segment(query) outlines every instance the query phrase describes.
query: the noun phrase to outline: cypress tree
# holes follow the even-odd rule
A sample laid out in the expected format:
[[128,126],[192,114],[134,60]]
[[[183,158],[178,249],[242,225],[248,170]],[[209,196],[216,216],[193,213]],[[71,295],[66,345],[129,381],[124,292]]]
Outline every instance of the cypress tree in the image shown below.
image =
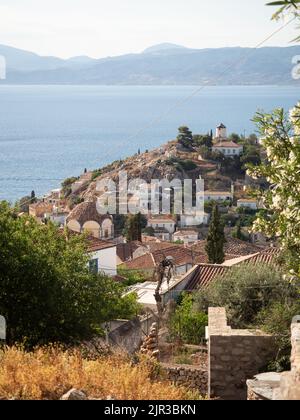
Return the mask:
[[221,220],[219,210],[216,204],[213,209],[211,222],[210,224],[209,231],[207,239],[206,251],[209,259],[209,263],[214,264],[222,264],[225,259],[224,249],[224,245],[226,241],[224,230],[224,226]]
[[36,198],[35,191],[32,191],[31,194],[30,203],[33,204],[36,202]]
[[236,227],[236,238],[240,240],[243,240],[244,238],[244,236],[242,232],[241,223],[239,220]]

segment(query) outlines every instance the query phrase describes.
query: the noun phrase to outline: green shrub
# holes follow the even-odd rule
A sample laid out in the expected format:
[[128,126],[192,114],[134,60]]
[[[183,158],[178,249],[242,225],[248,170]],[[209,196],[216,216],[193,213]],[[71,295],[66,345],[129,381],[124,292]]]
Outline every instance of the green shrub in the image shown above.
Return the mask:
[[270,371],[283,371],[290,370],[291,340],[291,321],[295,315],[300,314],[300,299],[299,299],[292,303],[281,303],[277,302],[272,304],[267,308],[258,313],[257,322],[261,329],[270,334],[274,335],[278,348],[278,353],[276,358],[269,366]]
[[198,292],[195,297],[196,307],[199,311],[207,311],[208,307],[226,307],[229,324],[235,328],[247,328],[252,326],[256,326],[257,316],[262,310],[266,309],[273,303],[294,302],[298,295],[297,288],[284,279],[280,270],[277,266],[271,266],[263,264],[253,265],[245,265],[230,269],[223,277],[215,279],[208,289]]
[[188,344],[196,344],[194,345],[200,344],[201,338],[205,337],[205,328],[208,324],[208,318],[205,313],[201,312],[194,308],[194,302],[193,295],[187,294],[183,294],[181,302],[172,316],[170,320],[169,327],[169,331],[170,335],[173,339],[180,338],[184,342]]

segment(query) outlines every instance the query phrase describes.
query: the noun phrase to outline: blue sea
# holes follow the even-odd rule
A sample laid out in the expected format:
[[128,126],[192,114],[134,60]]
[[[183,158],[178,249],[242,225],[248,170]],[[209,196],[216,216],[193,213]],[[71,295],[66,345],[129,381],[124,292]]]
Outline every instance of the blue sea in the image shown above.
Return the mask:
[[0,200],[4,199],[13,201],[35,190],[36,194],[41,195],[54,188],[59,187],[62,180],[70,176],[76,176],[82,173],[84,169],[96,169],[114,160],[126,157],[134,153],[158,146],[176,137],[178,126],[188,125],[194,133],[203,133],[215,128],[221,122],[225,123],[229,132],[250,134],[256,130],[251,120],[258,109],[268,111],[281,106],[289,110],[300,98],[300,88],[290,87],[242,87],[238,86],[218,87],[206,87],[193,97],[196,86],[133,86],[1,86],[0,88]]

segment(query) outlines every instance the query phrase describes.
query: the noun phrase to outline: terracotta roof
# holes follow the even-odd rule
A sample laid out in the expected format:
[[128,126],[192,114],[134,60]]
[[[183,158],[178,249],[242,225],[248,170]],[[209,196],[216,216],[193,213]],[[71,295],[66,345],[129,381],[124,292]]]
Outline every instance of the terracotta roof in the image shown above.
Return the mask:
[[67,222],[71,220],[75,220],[79,222],[81,226],[88,221],[94,221],[100,224],[106,219],[108,218],[112,220],[111,216],[107,214],[106,215],[102,215],[97,211],[96,202],[94,201],[87,201],[82,203],[81,203],[74,208],[69,215],[67,219]]
[[197,235],[198,237],[198,231],[194,230],[179,230],[175,232],[173,236],[180,236],[193,235]]
[[116,244],[112,242],[102,240],[89,236],[87,239],[88,248],[88,252],[96,252],[105,249],[116,247]]
[[166,217],[162,217],[162,216],[158,218],[154,218],[152,217],[148,219],[148,223],[154,224],[157,223],[155,224],[162,223],[173,223],[174,225],[175,221],[173,218]]
[[280,249],[276,248],[271,248],[264,250],[264,251],[250,257],[244,262],[248,263],[261,264],[261,263],[266,264],[270,264],[274,263],[276,259],[279,255],[280,253]]
[[257,203],[257,199],[240,199],[236,202],[241,203],[239,202],[252,203]]
[[221,265],[201,264],[197,267],[196,267],[194,272],[186,287],[186,291],[191,291],[199,289],[208,287],[216,278],[224,275],[233,267],[238,266],[244,264],[273,264],[276,257],[280,251],[275,248],[270,248],[270,249],[242,259],[236,258],[235,260],[231,260],[233,264],[229,265],[230,261],[225,262],[228,265]]
[[146,245],[150,253],[161,250],[167,249],[171,247],[173,245],[169,242],[165,242],[161,241],[163,242],[155,242],[147,243],[147,245]]
[[[108,241],[101,240],[90,235],[86,237],[87,244],[87,248],[88,252],[96,252],[100,250],[105,249],[116,247],[116,244],[112,242]],[[68,230],[68,235],[71,236],[79,236],[83,234],[80,234],[80,233]],[[59,235],[64,236],[66,238],[64,229],[59,229],[58,231]]]
[[207,195],[218,195],[231,196],[233,195],[232,192],[228,191],[227,192],[225,191],[205,191],[204,194]]
[[[255,254],[262,251],[262,248],[248,242],[242,241],[228,236],[226,243],[224,247],[225,254],[233,258]],[[196,252],[205,253],[206,239],[198,242],[192,246]]]
[[213,280],[217,277],[225,274],[230,268],[219,265],[202,264],[197,266],[194,272],[192,277],[186,286],[186,290],[191,291],[196,290],[201,288],[205,288],[210,285]]
[[53,204],[48,203],[43,201],[40,201],[36,203],[29,204],[29,208],[32,209],[36,209],[48,207],[47,208],[53,207]]
[[121,266],[129,270],[150,270],[155,268],[155,264],[151,254],[149,253],[128,262],[126,262]]
[[213,145],[213,148],[241,148],[244,146],[240,145],[239,145],[231,141],[227,141],[225,142],[226,141],[222,142],[223,143]]
[[158,249],[150,253],[137,258],[124,264],[125,268],[130,269],[144,269],[148,270],[153,269],[164,259],[169,256],[173,257],[176,266],[181,266],[187,264],[198,264],[202,263],[207,262],[207,256],[203,254],[191,251],[192,250],[181,245],[173,245],[169,244],[169,247],[162,249]]

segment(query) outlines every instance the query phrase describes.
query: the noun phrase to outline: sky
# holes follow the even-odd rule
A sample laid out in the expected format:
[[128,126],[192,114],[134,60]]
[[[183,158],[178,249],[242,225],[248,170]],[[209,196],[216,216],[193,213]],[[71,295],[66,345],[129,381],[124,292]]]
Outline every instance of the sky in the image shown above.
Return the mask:
[[[34,52],[43,55],[52,55],[64,58],[81,55],[86,55],[96,58],[139,52],[152,45],[167,42],[178,44],[193,48],[213,48],[234,46],[253,47],[278,28],[281,24],[270,20],[274,8],[264,6],[268,0],[101,0],[0,0],[0,44],[8,45]],[[295,28],[293,24],[266,44],[274,46],[287,46],[295,36]]]

